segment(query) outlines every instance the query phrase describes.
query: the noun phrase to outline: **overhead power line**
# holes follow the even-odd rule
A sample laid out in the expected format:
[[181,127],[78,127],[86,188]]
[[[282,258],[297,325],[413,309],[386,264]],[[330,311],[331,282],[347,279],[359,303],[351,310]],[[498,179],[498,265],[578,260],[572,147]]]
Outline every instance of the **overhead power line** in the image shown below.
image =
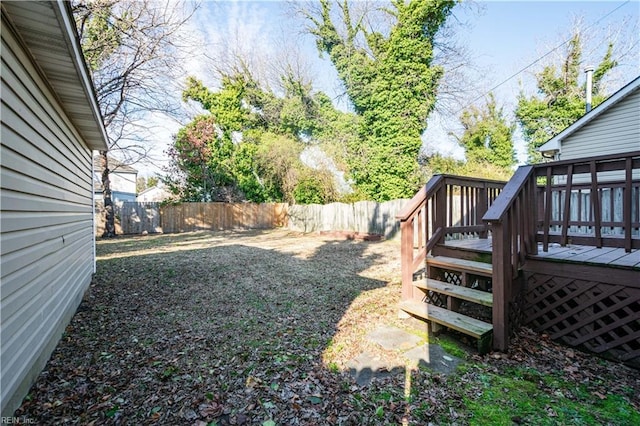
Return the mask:
[[[455,114],[457,115],[480,99],[484,98],[486,96],[528,69],[535,65],[542,60],[570,42],[573,38],[570,38],[563,42],[551,50],[536,59],[492,88],[490,90],[475,98],[468,104],[458,110]],[[586,31],[597,25],[602,21],[630,2],[632,0],[627,0],[584,29]]]

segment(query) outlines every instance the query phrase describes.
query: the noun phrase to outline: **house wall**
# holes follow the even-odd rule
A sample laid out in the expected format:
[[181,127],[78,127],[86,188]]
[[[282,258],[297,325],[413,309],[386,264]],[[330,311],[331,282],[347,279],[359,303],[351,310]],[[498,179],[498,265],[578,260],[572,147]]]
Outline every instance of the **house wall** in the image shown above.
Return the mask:
[[109,174],[109,176],[112,192],[117,192],[120,197],[119,199],[123,201],[135,201],[137,190],[136,186],[137,174],[135,173],[128,173],[118,172],[117,170]]
[[91,152],[73,126],[49,87],[39,73],[3,15],[1,39],[2,65],[0,161],[1,172],[0,216],[0,305],[1,411],[2,416],[11,416],[49,358],[89,284],[94,268],[92,202]]
[[[640,150],[640,87],[622,100],[562,141],[559,159],[565,160],[613,154],[626,153]],[[607,181],[624,180],[624,172],[601,172],[597,178],[601,181]],[[591,182],[590,174],[574,176],[573,183]],[[640,173],[636,171],[633,175],[633,179],[640,179]],[[557,182],[565,183],[566,179]]]
[[596,118],[574,133],[563,140],[560,159],[565,160],[595,156],[630,152],[640,150],[640,87]]

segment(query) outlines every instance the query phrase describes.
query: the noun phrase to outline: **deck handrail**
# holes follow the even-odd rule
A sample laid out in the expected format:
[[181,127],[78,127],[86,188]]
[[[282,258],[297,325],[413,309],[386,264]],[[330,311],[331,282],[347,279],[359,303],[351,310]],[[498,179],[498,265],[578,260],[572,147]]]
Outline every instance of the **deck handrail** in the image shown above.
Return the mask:
[[483,221],[491,223],[502,220],[523,189],[530,178],[533,171],[533,166],[524,166],[518,168],[512,177],[505,186],[501,194],[494,202],[483,217]]
[[[624,161],[625,158],[629,157],[636,158],[635,164],[634,168],[640,166],[640,150],[626,153],[611,154],[573,159],[563,160],[541,163],[533,165],[537,170],[544,169],[548,167],[559,167],[571,165],[575,167],[579,165],[587,165],[594,161],[597,163],[606,163]],[[538,174],[539,176],[543,175]]]
[[[447,236],[455,234],[476,234],[483,238],[487,236],[488,228],[481,219],[506,182],[449,175],[434,175],[425,186],[418,191],[415,195],[395,217],[400,220],[401,242],[402,300],[413,299],[413,274],[424,267],[426,256],[436,245],[443,242]],[[455,213],[453,206],[457,206]]]
[[483,217],[483,221],[491,227],[492,239],[492,261],[493,273],[492,282],[493,304],[492,314],[493,330],[493,347],[503,351],[507,349],[511,330],[510,315],[510,304],[513,298],[512,289],[512,283],[525,259],[527,254],[537,254],[536,231],[536,220],[526,206],[537,206],[536,199],[536,184],[533,166],[523,166],[518,169]]
[[434,175],[425,186],[423,186],[405,206],[401,210],[396,216],[396,220],[405,221],[412,217],[415,213],[423,204],[425,200],[431,197],[444,181],[445,177],[444,175]]

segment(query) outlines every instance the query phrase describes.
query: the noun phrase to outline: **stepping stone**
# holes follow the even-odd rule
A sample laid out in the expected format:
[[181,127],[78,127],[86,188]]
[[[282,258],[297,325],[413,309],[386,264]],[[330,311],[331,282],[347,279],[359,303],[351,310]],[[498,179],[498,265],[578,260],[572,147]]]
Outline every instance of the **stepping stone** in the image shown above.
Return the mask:
[[383,325],[370,332],[366,337],[372,342],[380,345],[386,350],[407,350],[413,348],[423,340],[419,337],[394,326]]
[[433,344],[424,344],[408,351],[403,354],[405,358],[415,365],[426,367],[437,373],[449,374],[454,372],[462,360],[461,359],[447,353],[439,345]]
[[378,357],[367,352],[362,352],[361,354],[347,363],[350,375],[355,378],[358,385],[363,386],[367,385],[374,377],[377,378],[387,377],[395,372],[404,369],[400,365],[391,367]]

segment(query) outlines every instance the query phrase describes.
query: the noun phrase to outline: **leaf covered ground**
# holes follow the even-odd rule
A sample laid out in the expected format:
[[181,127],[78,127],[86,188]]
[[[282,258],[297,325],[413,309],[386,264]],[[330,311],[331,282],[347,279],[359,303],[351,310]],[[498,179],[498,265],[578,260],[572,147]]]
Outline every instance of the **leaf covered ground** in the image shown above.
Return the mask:
[[423,368],[395,368],[389,375],[358,386],[345,366],[363,350],[377,355],[391,366],[404,365],[394,353],[378,349],[363,337],[381,323],[407,327],[396,315],[400,292],[399,244],[395,241],[358,241],[280,231],[213,232],[121,238],[98,241],[98,270],[80,306],[47,364],[16,414],[41,424],[280,425],[475,424],[632,424],[640,422],[640,372],[556,344],[524,328],[515,339],[509,353],[478,356],[464,346],[444,338],[438,343],[466,360],[453,375],[444,376]]

